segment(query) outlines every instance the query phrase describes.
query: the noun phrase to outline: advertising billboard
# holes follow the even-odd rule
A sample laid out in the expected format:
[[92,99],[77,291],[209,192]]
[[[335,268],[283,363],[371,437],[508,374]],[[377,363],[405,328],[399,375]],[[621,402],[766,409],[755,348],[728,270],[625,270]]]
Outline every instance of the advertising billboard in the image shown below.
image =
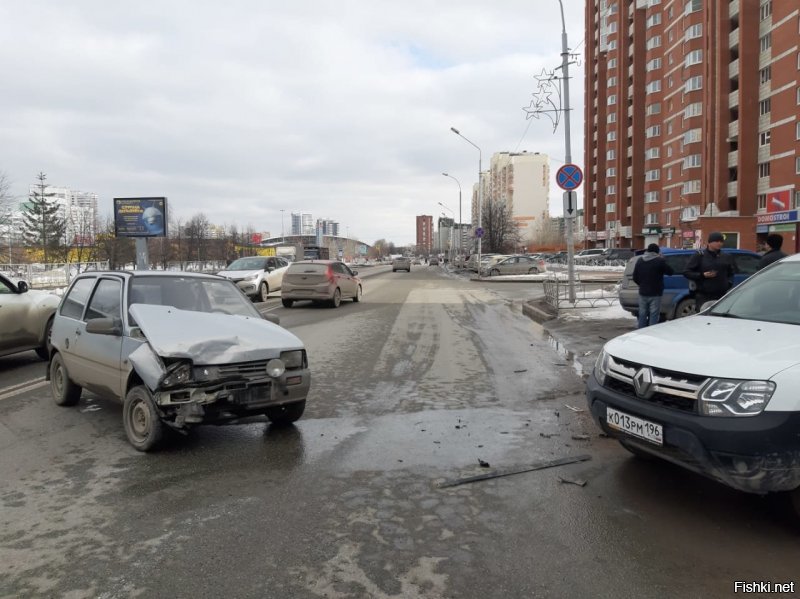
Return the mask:
[[165,237],[167,233],[167,203],[165,197],[144,197],[142,198],[114,198],[114,208],[115,236],[120,237]]

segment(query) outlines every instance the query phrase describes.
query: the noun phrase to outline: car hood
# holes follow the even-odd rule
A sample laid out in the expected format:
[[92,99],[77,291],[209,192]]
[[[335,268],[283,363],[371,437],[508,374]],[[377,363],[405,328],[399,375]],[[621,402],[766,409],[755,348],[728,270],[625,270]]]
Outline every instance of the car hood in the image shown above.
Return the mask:
[[800,326],[741,319],[697,315],[667,322],[628,333],[609,341],[604,349],[614,357],[667,370],[710,377],[766,380],[783,370],[800,363]]
[[196,364],[210,365],[261,360],[278,357],[281,351],[304,348],[302,341],[288,330],[261,318],[180,310],[172,307],[141,304],[132,304],[130,311],[154,352],[162,358],[189,358]]
[[224,270],[217,273],[220,277],[221,276],[228,278],[248,278],[252,276],[256,276],[262,272],[264,272],[260,269],[252,269],[250,270]]

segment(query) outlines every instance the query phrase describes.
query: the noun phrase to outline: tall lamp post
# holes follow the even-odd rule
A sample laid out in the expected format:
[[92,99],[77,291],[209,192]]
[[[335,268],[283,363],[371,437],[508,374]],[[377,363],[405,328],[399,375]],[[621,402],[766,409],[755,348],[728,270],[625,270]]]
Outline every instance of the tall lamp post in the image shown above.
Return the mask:
[[[449,251],[449,261],[452,267],[453,259],[453,240],[452,242],[453,236],[453,226],[450,230]],[[445,205],[441,202],[437,202],[441,207],[451,212],[454,221],[454,211]]]
[[284,215],[285,209],[280,209],[281,214],[282,234],[282,242],[285,243],[285,238],[284,219]]
[[[466,141],[478,150],[479,154],[479,159],[478,182],[479,186],[478,193],[478,228],[481,229],[482,219],[482,204],[483,196],[482,173],[482,152],[479,146],[478,146],[460,133],[455,127],[451,127],[451,131]],[[480,276],[481,253],[482,245],[482,237],[478,236],[478,251],[477,262]]]
[[461,210],[462,204],[462,192],[460,182],[458,179],[453,176],[448,174],[447,172],[443,172],[442,175],[453,179],[457,183],[459,191],[459,210],[458,229],[457,246],[459,258],[460,261],[463,253],[462,248],[462,229],[461,231],[462,214]]

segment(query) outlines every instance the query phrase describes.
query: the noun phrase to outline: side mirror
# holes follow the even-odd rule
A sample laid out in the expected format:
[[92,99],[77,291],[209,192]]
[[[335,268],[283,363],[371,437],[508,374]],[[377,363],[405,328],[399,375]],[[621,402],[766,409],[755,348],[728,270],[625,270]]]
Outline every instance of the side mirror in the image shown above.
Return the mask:
[[91,319],[86,322],[86,332],[96,334],[116,336],[121,336],[122,332],[121,327],[121,323],[119,319],[107,318],[94,318],[96,319]]
[[19,293],[23,293],[28,292],[29,288],[28,284],[24,281],[19,281],[17,285],[17,290],[18,288]]
[[273,271],[274,269],[274,267],[267,267],[266,266],[265,271],[269,273]]
[[352,270],[352,272],[354,276],[358,275],[358,271],[356,270]]

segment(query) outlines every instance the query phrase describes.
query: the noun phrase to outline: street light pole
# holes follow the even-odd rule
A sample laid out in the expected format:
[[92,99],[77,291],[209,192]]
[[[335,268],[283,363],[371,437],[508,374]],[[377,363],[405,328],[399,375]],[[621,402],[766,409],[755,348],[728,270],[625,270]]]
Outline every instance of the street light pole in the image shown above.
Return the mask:
[[285,238],[284,219],[284,215],[285,209],[280,209],[281,214],[282,234],[282,242],[285,243]]
[[463,254],[462,241],[462,231],[461,227],[462,219],[462,192],[460,182],[458,179],[453,176],[448,174],[447,172],[443,172],[442,175],[451,178],[456,181],[459,191],[459,209],[458,230],[457,245],[459,257],[460,261]]
[[[479,146],[478,146],[460,133],[455,127],[451,127],[451,131],[466,141],[478,150],[479,154],[479,161],[478,182],[479,186],[478,195],[478,228],[481,228],[482,220],[482,204],[483,196],[482,173],[482,152]],[[478,275],[480,276],[481,253],[482,245],[482,238],[478,236]]]

